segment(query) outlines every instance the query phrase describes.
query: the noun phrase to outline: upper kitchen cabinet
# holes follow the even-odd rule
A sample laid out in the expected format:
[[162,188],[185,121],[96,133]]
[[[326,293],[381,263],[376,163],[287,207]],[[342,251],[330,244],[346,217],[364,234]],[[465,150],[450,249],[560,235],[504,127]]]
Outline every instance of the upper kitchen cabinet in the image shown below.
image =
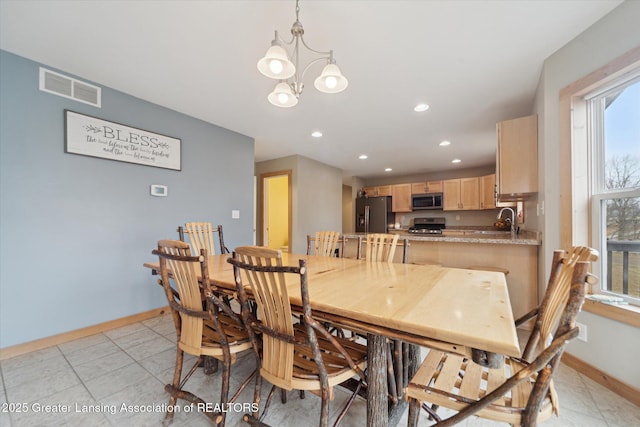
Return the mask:
[[476,210],[480,209],[480,199],[479,195],[480,183],[480,179],[476,177],[472,178],[467,178],[448,180],[443,181],[443,210]]
[[412,184],[399,184],[391,186],[392,204],[392,212],[412,212]]
[[495,174],[491,174],[486,176],[480,177],[480,205],[481,209],[491,209],[496,207],[496,199]]
[[411,194],[417,194],[438,193],[443,192],[443,181],[425,181],[427,182],[411,183]]
[[366,195],[370,197],[383,196],[391,196],[392,194],[391,187],[393,186],[389,185],[384,185],[382,186],[368,187],[364,187],[363,190],[365,191]]
[[516,206],[516,202],[496,202],[496,174],[490,174],[479,178],[480,182],[480,209],[492,209],[504,207],[509,207]]
[[499,122],[497,126],[496,178],[498,201],[525,199],[527,195],[538,191],[537,115],[533,115],[516,119]]

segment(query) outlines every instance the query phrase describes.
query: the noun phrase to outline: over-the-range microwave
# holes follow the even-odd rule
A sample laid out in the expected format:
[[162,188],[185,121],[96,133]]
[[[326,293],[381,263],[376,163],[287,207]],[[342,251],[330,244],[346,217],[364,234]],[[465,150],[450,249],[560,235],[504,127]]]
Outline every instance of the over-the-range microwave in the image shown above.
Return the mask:
[[443,193],[430,193],[426,194],[418,194],[412,195],[412,210],[443,209]]

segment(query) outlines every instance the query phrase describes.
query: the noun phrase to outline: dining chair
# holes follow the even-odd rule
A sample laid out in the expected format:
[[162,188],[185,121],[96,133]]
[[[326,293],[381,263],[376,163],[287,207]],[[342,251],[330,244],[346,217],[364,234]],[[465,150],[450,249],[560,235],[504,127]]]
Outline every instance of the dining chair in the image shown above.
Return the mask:
[[[164,289],[174,322],[177,338],[175,369],[172,383],[165,386],[165,390],[170,394],[168,408],[173,408],[179,398],[195,404],[211,403],[210,399],[205,400],[184,389],[187,382],[206,357],[211,357],[221,361],[223,366],[220,398],[221,408],[225,404],[234,402],[257,372],[252,373],[240,386],[237,392],[229,399],[230,368],[239,352],[251,349],[252,343],[241,319],[226,303],[212,292],[208,277],[207,250],[202,248],[199,256],[192,256],[189,245],[183,241],[173,240],[161,240],[153,254],[159,256],[160,282]],[[204,412],[216,425],[224,426],[226,411],[211,411]],[[185,352],[198,358],[186,375],[182,376],[184,357]],[[165,418],[165,424],[171,424],[175,411],[168,409]],[[176,287],[170,286],[172,281]],[[203,293],[205,298],[203,307]]]
[[[241,303],[243,319],[248,328],[260,374],[256,380],[254,403],[260,403],[262,378],[273,385],[267,398],[262,414],[257,410],[250,415],[244,415],[244,421],[261,426],[276,388],[283,390],[307,390],[321,396],[320,427],[328,426],[329,416],[329,403],[334,397],[334,387],[354,377],[360,377],[356,389],[337,418],[334,425],[339,423],[353,401],[361,386],[365,384],[366,347],[346,339],[331,335],[320,322],[315,319],[310,306],[306,261],[300,258],[298,266],[282,266],[282,251],[256,246],[237,247],[228,261],[233,265],[238,297]],[[301,322],[294,322],[296,308],[291,306],[289,292],[298,295],[298,289],[287,285],[299,287],[302,316]],[[249,305],[249,295],[257,303],[260,322],[256,320]]]
[[217,239],[219,244],[220,252],[221,254],[230,253],[229,249],[225,246],[222,225],[219,225],[215,227],[209,222],[188,222],[183,226],[179,226],[177,230],[181,241],[185,241],[185,235],[189,238],[189,242],[191,246],[192,253],[199,254],[201,249],[206,249],[209,255],[214,255],[218,252],[215,246],[215,236],[217,233]]
[[[582,261],[589,262],[593,262],[597,261],[599,255],[597,251],[589,247],[581,246],[572,247],[572,251],[566,254],[563,267],[564,274],[557,280],[550,278],[549,283],[539,307],[522,316],[515,321],[516,328],[532,320],[534,323],[521,357],[525,360],[529,360],[543,349],[544,345],[551,339],[561,313],[561,306],[568,297],[570,285],[570,277],[567,272],[577,264],[575,263]],[[595,276],[589,276],[589,280],[593,281]],[[554,251],[554,256],[559,256],[561,252],[557,255]]]
[[[392,404],[396,404],[402,399],[403,393],[403,385],[407,382],[404,378],[406,365],[405,356],[409,351],[409,344],[398,339],[390,340],[386,346],[387,356],[388,388],[389,398]],[[365,236],[366,252],[365,250],[364,259],[369,262],[388,263],[392,263],[399,240],[399,234],[371,233]],[[408,261],[408,239],[402,239],[403,251],[402,262],[406,264]],[[352,334],[351,338],[363,343],[366,338],[359,334]]]
[[335,257],[335,256],[344,257],[344,248],[343,241],[340,236],[340,233],[335,231],[316,231],[315,236],[307,235],[307,255],[313,255]]
[[[591,261],[598,259],[597,251],[581,246],[568,254],[564,251],[555,251],[548,285],[543,302],[537,311],[536,327],[529,340],[534,342],[529,351],[529,342],[521,358],[504,356],[500,367],[494,368],[483,367],[464,357],[437,350],[430,350],[420,367],[406,388],[406,395],[409,401],[408,426],[417,426],[420,406],[436,420],[436,426],[452,426],[473,415],[479,417],[521,426],[534,426],[558,413],[558,396],[553,385],[552,376],[562,356],[566,343],[578,335],[579,329],[574,323],[583,303],[587,284],[596,279],[587,272]],[[456,411],[455,415],[443,420],[435,413],[440,406]],[[534,355],[534,348],[537,343],[542,344]],[[525,356],[531,356],[531,362]]]
[[[393,262],[396,249],[398,245],[399,238],[399,234],[371,233],[364,238],[366,250],[364,256],[364,260],[375,262]],[[402,239],[403,250],[402,263],[408,263],[408,239]]]

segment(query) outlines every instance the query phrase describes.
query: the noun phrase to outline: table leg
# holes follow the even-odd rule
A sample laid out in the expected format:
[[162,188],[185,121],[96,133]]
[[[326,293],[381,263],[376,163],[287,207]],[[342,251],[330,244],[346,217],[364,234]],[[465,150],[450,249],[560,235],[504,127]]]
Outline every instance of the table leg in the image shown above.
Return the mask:
[[387,358],[387,342],[386,338],[378,335],[368,334],[367,339],[368,362],[367,365],[367,380],[368,384],[367,393],[367,427],[388,427],[388,417]]
[[403,343],[403,346],[406,347],[406,354],[402,356],[406,358],[403,368],[403,374],[402,393],[399,394],[398,398],[399,400],[397,404],[390,407],[388,414],[388,426],[394,426],[398,425],[400,419],[408,407],[408,403],[404,397],[404,389],[407,385],[408,381],[414,376],[418,369],[420,364],[420,347],[414,344]]

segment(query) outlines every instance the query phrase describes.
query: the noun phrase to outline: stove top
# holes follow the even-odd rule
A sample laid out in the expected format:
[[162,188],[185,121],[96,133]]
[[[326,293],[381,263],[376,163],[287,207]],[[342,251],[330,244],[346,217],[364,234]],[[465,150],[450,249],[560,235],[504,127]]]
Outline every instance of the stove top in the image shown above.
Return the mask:
[[442,234],[442,229],[436,229],[420,228],[416,228],[412,227],[408,229],[409,234],[410,233],[417,234]]
[[442,234],[442,230],[446,228],[445,219],[444,217],[434,217],[430,218],[414,218],[414,225],[408,229],[408,233],[419,234]]

